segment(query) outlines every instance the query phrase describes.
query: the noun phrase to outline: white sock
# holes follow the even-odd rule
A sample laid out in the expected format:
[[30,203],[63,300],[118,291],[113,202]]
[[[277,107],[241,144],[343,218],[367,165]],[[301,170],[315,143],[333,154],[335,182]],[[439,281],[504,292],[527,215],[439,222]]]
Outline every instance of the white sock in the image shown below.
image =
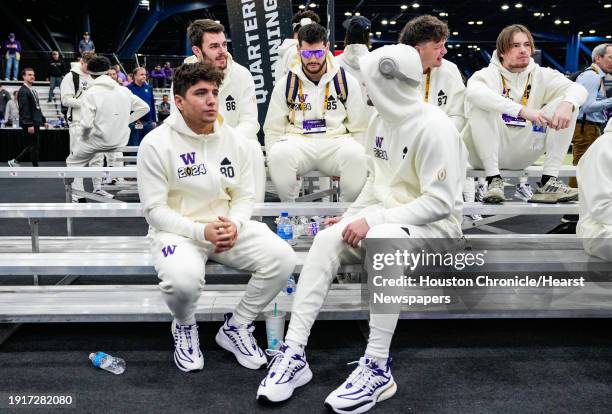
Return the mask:
[[191,318],[184,320],[182,320],[176,319],[177,323],[182,326],[189,325],[194,325],[196,324],[196,320],[195,317],[191,317]]

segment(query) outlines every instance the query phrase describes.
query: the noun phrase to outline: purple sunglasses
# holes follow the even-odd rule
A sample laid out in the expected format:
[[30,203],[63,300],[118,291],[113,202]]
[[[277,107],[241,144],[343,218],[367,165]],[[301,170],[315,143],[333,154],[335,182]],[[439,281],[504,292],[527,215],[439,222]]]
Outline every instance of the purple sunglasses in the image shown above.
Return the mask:
[[300,51],[301,55],[304,59],[309,59],[313,56],[317,57],[315,58],[317,59],[321,59],[324,55],[326,50],[322,49],[317,49],[319,50],[302,50]]

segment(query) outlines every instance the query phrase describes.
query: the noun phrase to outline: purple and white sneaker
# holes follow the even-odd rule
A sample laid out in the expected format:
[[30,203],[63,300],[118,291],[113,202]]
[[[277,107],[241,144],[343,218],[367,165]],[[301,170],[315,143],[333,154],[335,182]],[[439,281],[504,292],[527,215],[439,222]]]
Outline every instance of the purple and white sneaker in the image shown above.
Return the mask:
[[357,363],[358,367],[354,370],[345,382],[328,396],[325,401],[325,405],[337,413],[349,413],[354,414],[363,413],[371,409],[376,403],[390,398],[396,393],[397,387],[395,382],[391,373],[391,358],[388,358],[385,369],[381,368],[374,359],[368,358],[364,356],[358,361],[353,362],[348,365]]
[[273,357],[268,365],[269,369],[267,376],[261,382],[257,392],[257,400],[263,402],[281,402],[289,399],[292,395],[295,389],[308,383],[312,378],[312,374],[303,352],[297,351],[282,342],[279,350],[266,350],[266,353]]
[[173,320],[171,330],[173,335],[175,346],[174,359],[175,363],[180,370],[186,372],[202,370],[204,365],[204,358],[199,346],[199,338],[197,324],[189,325],[181,325],[175,320]]
[[252,334],[255,328],[253,323],[246,325],[233,325],[229,323],[233,313],[226,313],[224,322],[217,334],[215,338],[217,344],[224,349],[234,354],[239,364],[247,368],[256,370],[266,364],[267,360],[263,352],[257,344],[256,340]]

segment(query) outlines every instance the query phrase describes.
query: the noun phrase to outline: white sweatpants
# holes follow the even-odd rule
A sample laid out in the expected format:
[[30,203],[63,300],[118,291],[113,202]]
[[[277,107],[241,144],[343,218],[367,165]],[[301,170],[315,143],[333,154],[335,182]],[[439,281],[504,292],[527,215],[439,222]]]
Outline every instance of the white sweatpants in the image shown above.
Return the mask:
[[[75,146],[80,142],[83,141],[82,129],[79,123],[77,122],[69,126],[70,148],[71,154],[68,158],[70,158],[75,150]],[[103,167],[104,157],[103,153],[96,152],[85,164],[81,163],[77,164],[68,164],[68,159],[67,160],[67,166],[78,166]],[[72,185],[73,190],[84,191],[83,178],[74,178]],[[102,178],[96,177],[91,179],[92,181],[94,190],[101,188]]]
[[595,256],[607,261],[612,262],[612,225],[603,224],[590,219],[583,220],[581,219],[578,225],[577,234],[582,240],[584,251],[592,256]]
[[254,193],[255,191],[255,202],[264,202],[265,196],[266,178],[267,180],[264,156],[259,141],[255,139],[248,139],[247,141],[250,154],[252,155],[253,165],[253,174],[255,186]]
[[[526,127],[510,127],[505,125],[499,113],[486,111],[473,107],[468,118],[468,123],[472,133],[467,135],[465,142],[469,152],[469,162],[475,169],[484,169],[487,177],[500,175],[500,169],[521,170],[531,165],[545,152],[545,159],[543,169],[543,174],[557,177],[562,163],[571,142],[579,110],[574,110],[573,117],[568,128],[557,131],[549,127],[546,133],[532,132],[532,123],[528,122]],[[558,99],[549,103],[542,108],[545,113],[551,117],[562,100]],[[543,148],[538,149],[532,148],[534,142],[544,134]]]
[[161,281],[159,285],[162,295],[172,314],[181,324],[194,324],[198,300],[205,283],[205,264],[208,259],[236,268],[253,272],[244,296],[233,312],[240,321],[253,321],[265,307],[286,285],[288,277],[292,274],[296,261],[295,253],[289,245],[273,233],[264,223],[249,221],[241,227],[236,243],[232,249],[218,254],[212,253],[213,245],[208,242],[201,242],[171,233],[152,230],[150,237],[152,238],[151,249],[158,277]]
[[[299,345],[306,346],[311,329],[324,302],[336,274],[341,264],[358,263],[362,262],[361,251],[346,244],[342,239],[342,232],[346,226],[374,209],[381,209],[382,205],[375,205],[367,208],[358,215],[343,218],[340,222],[318,233],[308,254],[297,284],[290,322],[285,340]],[[461,230],[459,225],[453,226],[448,223],[437,222],[430,225],[420,226],[390,224],[378,225],[371,228],[365,238],[402,239],[417,238],[421,239],[434,238],[457,238],[461,236]],[[370,332],[366,354],[383,359],[388,357],[390,345],[399,315],[399,307],[396,314],[370,314]]]
[[327,175],[340,177],[340,201],[350,202],[355,200],[363,187],[367,176],[366,155],[363,147],[349,135],[325,139],[294,135],[289,135],[282,138],[267,151],[267,157],[271,178],[282,202],[293,202],[299,193],[299,183],[296,176],[305,174],[314,170],[318,170]]

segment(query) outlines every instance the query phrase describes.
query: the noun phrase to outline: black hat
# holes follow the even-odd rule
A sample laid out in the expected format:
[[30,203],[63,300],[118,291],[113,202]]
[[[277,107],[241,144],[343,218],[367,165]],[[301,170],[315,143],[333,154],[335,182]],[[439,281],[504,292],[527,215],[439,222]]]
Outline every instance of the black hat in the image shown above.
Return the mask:
[[370,20],[365,17],[361,16],[353,16],[343,22],[343,27],[350,33],[362,33],[371,28],[371,24]]

